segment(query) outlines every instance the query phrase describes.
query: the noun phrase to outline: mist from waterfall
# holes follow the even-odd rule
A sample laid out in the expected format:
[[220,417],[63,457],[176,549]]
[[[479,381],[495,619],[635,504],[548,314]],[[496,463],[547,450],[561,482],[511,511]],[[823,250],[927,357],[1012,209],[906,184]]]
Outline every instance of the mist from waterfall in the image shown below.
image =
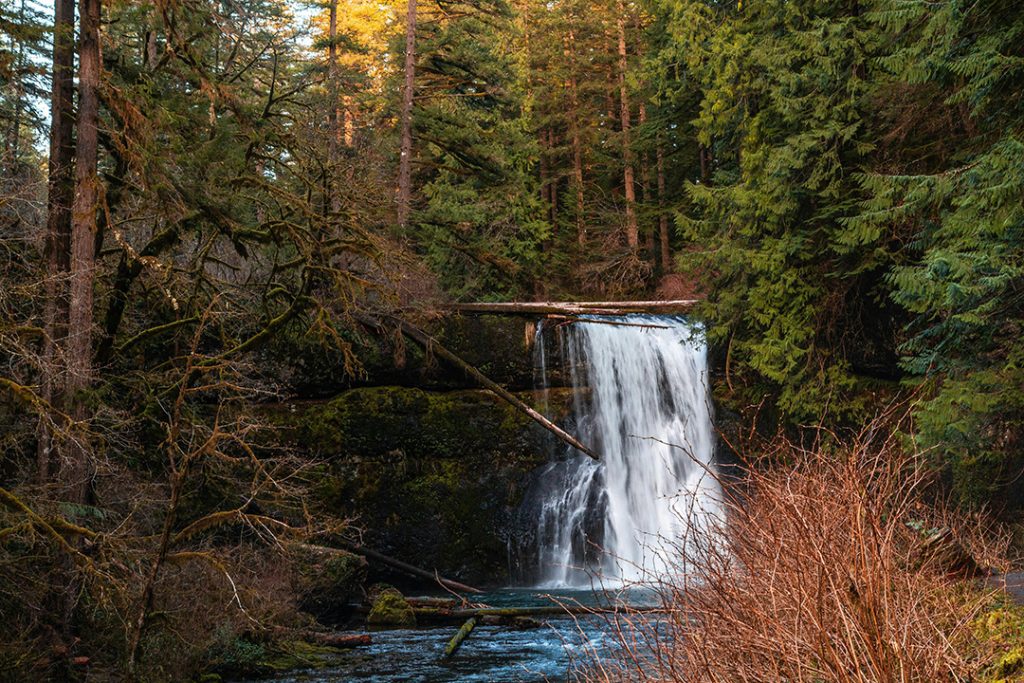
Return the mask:
[[[713,466],[714,435],[708,390],[706,348],[700,328],[678,317],[633,315],[620,317],[587,318],[593,322],[578,322],[558,328],[563,364],[573,388],[575,430],[581,440],[600,454],[599,462],[572,451],[548,465],[540,475],[540,492],[535,494],[537,572],[541,584],[548,586],[589,585],[595,577],[604,583],[633,582],[666,572],[680,553],[687,526],[715,512],[718,486],[708,469]],[[535,348],[539,386],[545,406],[548,371],[543,329],[538,326]]]

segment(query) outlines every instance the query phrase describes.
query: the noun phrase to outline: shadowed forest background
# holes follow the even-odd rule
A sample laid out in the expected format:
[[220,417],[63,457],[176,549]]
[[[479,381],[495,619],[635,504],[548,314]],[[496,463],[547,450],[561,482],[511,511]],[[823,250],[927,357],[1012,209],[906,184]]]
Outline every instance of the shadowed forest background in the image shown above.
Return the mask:
[[899,403],[908,413],[886,424],[901,447],[921,453],[929,468],[928,500],[1006,524],[1019,546],[1024,445],[1024,7],[1010,0],[554,0],[343,0],[337,4],[278,0],[55,0],[3,0],[0,12],[0,677],[12,680],[189,680],[246,638],[263,643],[308,621],[308,543],[345,546],[371,533],[390,511],[339,505],[346,483],[324,452],[344,405],[303,413],[302,438],[291,436],[293,401],[327,400],[343,390],[409,383],[410,372],[454,383],[404,332],[425,328],[504,384],[520,390],[515,370],[487,360],[509,336],[476,337],[448,308],[459,301],[694,299],[712,352],[712,395],[750,457],[776,464],[791,457],[765,445],[777,437],[827,452]]

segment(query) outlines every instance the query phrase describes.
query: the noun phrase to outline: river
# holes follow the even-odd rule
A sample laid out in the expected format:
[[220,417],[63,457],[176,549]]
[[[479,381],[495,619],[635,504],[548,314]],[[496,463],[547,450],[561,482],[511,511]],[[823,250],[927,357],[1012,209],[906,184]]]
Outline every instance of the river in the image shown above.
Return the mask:
[[[595,656],[609,655],[617,640],[610,634],[607,618],[600,616],[546,618],[539,628],[517,629],[506,626],[478,626],[450,661],[442,661],[443,650],[458,629],[458,625],[434,625],[413,629],[397,629],[372,632],[372,644],[329,657],[323,668],[290,672],[286,676],[269,679],[275,683],[338,683],[351,681],[379,683],[437,683],[450,682],[485,683],[557,681],[565,680],[593,661]],[[506,589],[473,597],[478,601],[496,607],[552,605],[552,597],[566,604],[609,605],[609,596],[587,590],[561,590],[556,593],[545,593],[532,589]],[[630,604],[650,603],[652,598],[633,590],[627,597]]]

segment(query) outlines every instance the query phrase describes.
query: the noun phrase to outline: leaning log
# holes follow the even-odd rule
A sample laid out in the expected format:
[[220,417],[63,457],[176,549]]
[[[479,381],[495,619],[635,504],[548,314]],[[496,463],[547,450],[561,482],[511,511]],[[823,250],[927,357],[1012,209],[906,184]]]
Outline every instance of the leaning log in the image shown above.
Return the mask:
[[401,320],[393,320],[403,334],[421,346],[429,353],[435,354],[458,368],[481,385],[528,416],[567,444],[594,459],[598,459],[597,454],[574,437],[560,428],[506,389],[495,382],[457,355],[446,348],[425,332]]
[[351,545],[346,546],[346,550],[364,557],[368,560],[372,560],[387,565],[404,573],[438,583],[444,587],[456,592],[471,593],[483,593],[481,590],[453,580],[440,577],[437,573],[433,573],[388,556],[368,548],[360,546]]
[[442,659],[445,660],[450,659],[474,629],[477,622],[477,617],[469,617],[464,623],[446,647]]
[[655,301],[612,301],[564,302],[483,302],[457,303],[447,306],[450,310],[471,314],[536,315],[558,314],[567,315],[624,315],[632,313],[670,314],[689,312],[701,301],[696,299],[687,300]]

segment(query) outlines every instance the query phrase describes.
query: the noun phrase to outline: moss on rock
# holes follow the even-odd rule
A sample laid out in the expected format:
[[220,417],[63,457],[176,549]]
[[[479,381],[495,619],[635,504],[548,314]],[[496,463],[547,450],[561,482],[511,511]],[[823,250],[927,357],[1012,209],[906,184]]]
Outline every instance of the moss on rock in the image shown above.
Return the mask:
[[367,623],[372,626],[379,627],[389,626],[396,627],[414,627],[416,623],[415,612],[401,592],[391,586],[377,593],[367,619]]
[[[358,517],[366,531],[366,546],[469,583],[498,583],[508,580],[506,535],[531,471],[548,460],[553,447],[552,436],[526,416],[488,392],[479,390],[435,391],[391,386],[352,389],[327,402],[281,407],[271,416],[294,446],[322,459],[327,464],[315,473],[316,506]],[[558,419],[568,415],[572,390],[555,389],[548,392],[549,411]],[[518,394],[529,403],[537,404],[532,391]]]
[[296,549],[294,560],[293,587],[298,598],[300,608],[314,616],[323,623],[334,624],[344,621],[351,613],[350,605],[355,597],[359,593],[367,575],[367,564],[365,559],[357,555],[340,550],[321,550],[310,547]]

